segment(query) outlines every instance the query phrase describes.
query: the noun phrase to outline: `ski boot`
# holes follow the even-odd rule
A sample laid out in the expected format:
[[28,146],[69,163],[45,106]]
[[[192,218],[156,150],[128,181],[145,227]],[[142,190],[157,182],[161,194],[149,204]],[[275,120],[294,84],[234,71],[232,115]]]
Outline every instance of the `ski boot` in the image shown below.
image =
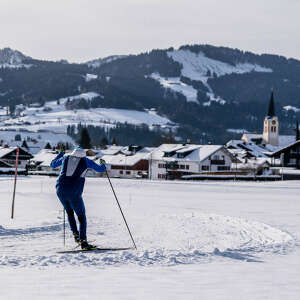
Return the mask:
[[80,240],[81,248],[83,250],[88,250],[86,251],[91,250],[96,250],[97,248],[97,246],[92,245],[87,242],[87,240]]

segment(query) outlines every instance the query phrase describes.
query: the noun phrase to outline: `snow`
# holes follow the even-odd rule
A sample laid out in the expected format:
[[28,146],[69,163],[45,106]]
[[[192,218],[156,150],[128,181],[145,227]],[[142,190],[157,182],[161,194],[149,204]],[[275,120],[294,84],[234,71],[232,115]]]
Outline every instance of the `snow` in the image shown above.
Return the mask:
[[24,68],[28,69],[32,67],[34,65],[30,64],[17,64],[3,63],[5,64],[0,64],[0,69],[19,69]]
[[283,109],[287,111],[291,111],[290,110],[295,112],[296,113],[300,111],[300,109],[296,107],[288,105],[289,106],[284,106]]
[[211,87],[209,86],[208,81],[209,78],[213,78],[214,76],[219,77],[226,75],[235,73],[237,74],[241,74],[253,72],[266,72],[268,73],[273,72],[272,69],[263,67],[257,64],[243,63],[236,64],[235,66],[216,60],[207,57],[201,52],[197,54],[192,52],[188,50],[176,50],[167,52],[167,55],[175,61],[182,65],[181,75],[191,79],[192,80],[200,81],[207,87],[209,91],[206,95],[209,97],[210,101],[203,103],[204,106],[209,106],[212,101],[219,103],[223,105],[227,102],[219,96],[215,95]]
[[150,75],[150,77],[160,82],[160,83],[164,88],[169,89],[175,92],[179,92],[185,96],[188,102],[194,102],[198,103],[197,98],[197,90],[190,86],[180,81],[180,78],[174,77],[170,78],[166,78],[162,77],[157,73],[154,73]]
[[[68,100],[68,99],[72,101],[73,100],[79,99],[92,100],[92,99],[100,96],[98,93],[94,92],[89,92],[85,93],[82,93],[78,95],[59,99],[59,101],[64,102]],[[91,74],[86,74],[89,75],[93,75]],[[96,74],[95,76],[97,76]]]
[[92,80],[94,80],[98,78],[98,75],[94,74],[91,74],[87,73],[85,78],[86,82],[88,82]]
[[[139,250],[101,253],[58,254],[56,252],[62,249],[62,210],[55,194],[55,178],[37,177],[20,177],[17,186],[15,209],[15,219],[10,219],[11,196],[13,185],[13,177],[0,177],[0,187],[3,197],[0,203],[0,238],[2,247],[0,259],[1,271],[1,298],[6,299],[91,299],[206,299],[298,299],[300,292],[300,255],[299,182],[271,182],[265,183],[243,182],[161,182],[111,179]],[[131,242],[112,194],[108,181],[104,178],[88,178],[84,195],[87,212],[89,239],[102,246],[126,247],[131,246]],[[75,246],[67,227],[67,249]]]
[[226,130],[227,132],[239,134],[250,133],[245,129],[234,129],[230,128]]
[[[60,142],[68,143],[71,145],[75,144],[74,140],[66,134],[57,133],[49,132],[31,132],[0,130],[0,141],[2,140],[10,146],[20,146],[24,140],[26,140],[30,153],[35,154],[45,147],[48,141],[52,147],[56,145]],[[15,141],[15,137],[18,133],[21,137],[21,141]],[[27,140],[33,139],[37,142],[31,142]]]
[[146,159],[148,160],[150,156],[150,153],[144,153],[146,152],[139,153],[139,152],[133,155],[129,155],[127,156],[123,154],[111,155],[106,155],[102,156],[102,159],[104,159],[107,165],[124,166],[133,166],[141,160]]
[[[271,68],[266,68],[256,64],[244,63],[240,63],[234,66],[223,62],[212,59],[207,57],[201,52],[197,54],[192,52],[188,50],[176,50],[174,51],[169,51],[168,56],[183,66],[182,75],[189,78],[193,80],[201,81],[206,83],[209,77],[210,77],[214,74],[218,77],[233,73],[240,74],[248,73],[253,72],[266,72],[268,73],[273,72]],[[206,75],[210,71],[211,76]]]
[[86,125],[90,125],[106,127],[114,127],[117,122],[133,124],[137,125],[142,124],[146,124],[150,127],[155,125],[166,126],[166,127],[173,126],[171,121],[165,117],[159,116],[155,111],[148,112],[120,109],[112,109],[104,108],[68,110],[64,107],[67,100],[81,99],[90,100],[96,97],[104,97],[96,92],[88,92],[77,95],[68,97],[53,101],[46,102],[45,107],[47,107],[49,111],[45,111],[44,107],[26,107],[24,111],[21,112],[19,117],[15,118],[9,118],[5,116],[5,109],[0,110],[0,114],[3,113],[3,122],[0,121],[0,129],[25,129],[28,131],[37,132],[41,130],[57,133],[66,133],[68,125],[76,125],[79,123]]

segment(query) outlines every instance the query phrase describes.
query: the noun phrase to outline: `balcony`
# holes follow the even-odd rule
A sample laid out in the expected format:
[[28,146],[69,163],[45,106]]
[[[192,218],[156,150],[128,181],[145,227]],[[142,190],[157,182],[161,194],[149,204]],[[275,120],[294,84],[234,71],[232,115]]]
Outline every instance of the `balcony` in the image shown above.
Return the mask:
[[225,165],[225,160],[211,160],[211,165]]

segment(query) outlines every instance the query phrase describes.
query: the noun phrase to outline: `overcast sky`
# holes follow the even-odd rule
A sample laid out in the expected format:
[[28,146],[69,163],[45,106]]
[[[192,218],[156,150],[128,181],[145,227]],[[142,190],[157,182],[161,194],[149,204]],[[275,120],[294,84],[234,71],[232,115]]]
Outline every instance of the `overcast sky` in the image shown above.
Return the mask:
[[0,48],[9,47],[19,50],[25,54],[35,58],[55,60],[64,58],[72,62],[82,62],[87,60],[115,54],[133,54],[157,48],[177,47],[184,44],[209,44],[227,46],[252,51],[256,53],[273,53],[300,59],[300,0],[147,0],[1,0],[0,11]]

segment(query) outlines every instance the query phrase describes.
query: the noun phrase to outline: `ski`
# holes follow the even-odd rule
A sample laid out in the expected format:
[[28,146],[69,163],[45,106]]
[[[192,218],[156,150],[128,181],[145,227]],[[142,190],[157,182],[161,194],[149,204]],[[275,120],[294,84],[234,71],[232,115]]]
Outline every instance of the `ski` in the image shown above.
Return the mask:
[[102,253],[112,251],[122,251],[127,250],[131,250],[135,249],[131,247],[125,248],[102,248],[98,247],[93,249],[88,250],[80,249],[74,250],[76,249],[70,250],[65,250],[56,252],[60,254],[72,253],[76,253],[91,252]]

